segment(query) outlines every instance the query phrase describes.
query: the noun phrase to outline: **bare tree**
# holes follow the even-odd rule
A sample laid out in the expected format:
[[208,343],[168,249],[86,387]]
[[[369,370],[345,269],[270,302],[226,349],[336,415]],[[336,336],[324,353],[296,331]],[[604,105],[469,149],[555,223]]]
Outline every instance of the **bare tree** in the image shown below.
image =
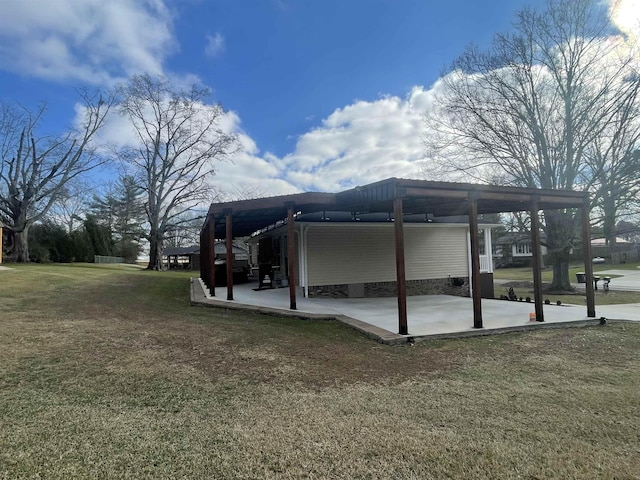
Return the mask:
[[184,215],[200,202],[209,198],[211,189],[208,179],[214,172],[214,162],[225,159],[236,147],[236,137],[224,131],[221,126],[225,112],[221,106],[206,104],[205,100],[209,93],[208,89],[195,86],[188,90],[175,89],[166,78],[153,78],[147,75],[134,76],[129,82],[121,87],[121,112],[130,122],[137,135],[139,146],[125,153],[124,157],[137,181],[146,194],[146,211],[149,227],[148,238],[150,249],[150,259],[147,269],[162,269],[162,251],[166,233],[171,228],[178,228],[183,220],[187,222],[189,217]]
[[61,226],[69,233],[82,226],[92,198],[92,195],[97,187],[84,179],[79,180],[71,182],[61,190],[55,203],[53,204],[46,217],[52,223],[56,225]]
[[34,113],[22,108],[3,105],[0,115],[0,219],[8,229],[12,240],[10,259],[19,262],[29,262],[28,233],[30,226],[45,216],[64,192],[70,182],[104,162],[103,158],[98,155],[90,142],[102,126],[112,103],[112,97],[82,93],[84,117],[82,123],[59,137],[36,137],[36,130],[45,111],[44,106]]
[[[513,33],[496,35],[490,49],[485,52],[470,46],[454,63],[451,72],[441,80],[433,114],[424,119],[429,132],[425,137],[427,153],[448,167],[449,172],[461,172],[484,179],[494,177],[516,185],[554,189],[587,189],[592,185],[595,172],[589,164],[587,153],[611,126],[622,110],[634,104],[640,86],[632,52],[626,43],[628,39],[615,33],[604,6],[597,0],[548,0],[545,12],[525,8],[517,16]],[[569,256],[575,242],[577,222],[573,211],[544,211],[544,218],[549,256],[555,268],[551,290],[567,290],[571,288],[568,273]]]
[[616,238],[616,224],[622,215],[628,214],[633,206],[637,207],[639,203],[640,183],[637,178],[640,170],[640,102],[626,102],[602,133],[585,152],[591,178],[585,180],[590,186],[590,190],[595,192],[594,201],[594,210],[601,214],[597,224],[601,224],[606,243],[609,248],[615,248]]

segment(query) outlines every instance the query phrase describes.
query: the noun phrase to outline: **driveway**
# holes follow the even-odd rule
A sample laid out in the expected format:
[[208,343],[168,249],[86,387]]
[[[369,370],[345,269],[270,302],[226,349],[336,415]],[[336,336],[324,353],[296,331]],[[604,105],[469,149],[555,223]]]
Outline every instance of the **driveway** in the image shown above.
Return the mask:
[[[610,269],[612,270],[600,271],[593,274],[602,278],[603,277],[609,275],[620,275],[620,277],[612,278],[611,282],[609,286],[610,290],[635,291],[640,291],[640,270]],[[602,281],[600,281],[598,286],[602,285]]]

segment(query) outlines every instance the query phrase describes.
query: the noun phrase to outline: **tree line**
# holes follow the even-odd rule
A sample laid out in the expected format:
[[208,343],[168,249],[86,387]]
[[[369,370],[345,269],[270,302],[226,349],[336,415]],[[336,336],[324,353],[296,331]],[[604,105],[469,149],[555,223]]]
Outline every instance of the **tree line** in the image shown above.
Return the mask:
[[[44,258],[87,259],[89,250],[105,255],[117,252],[128,259],[139,253],[141,238],[149,243],[149,269],[162,269],[162,250],[166,241],[194,222],[194,210],[202,200],[210,200],[212,193],[210,178],[215,170],[215,163],[225,159],[236,150],[237,137],[221,128],[225,113],[221,105],[207,103],[208,89],[194,85],[187,89],[176,88],[165,78],[138,74],[112,92],[82,93],[80,99],[81,122],[58,136],[37,135],[46,111],[43,107],[34,112],[22,107],[0,104],[0,221],[5,228],[8,261],[24,262]],[[90,172],[107,163],[116,164],[124,171],[117,192],[94,197],[90,213],[83,218],[77,214],[84,204],[78,201],[79,183]],[[114,151],[98,143],[99,133],[114,114],[125,119],[136,138],[132,145],[120,146]],[[31,237],[40,247],[36,256],[30,249]],[[62,218],[67,222],[66,237],[58,225]],[[80,234],[72,227],[81,220]],[[44,256],[44,248],[57,253]],[[111,238],[102,238],[107,231],[111,233]]]

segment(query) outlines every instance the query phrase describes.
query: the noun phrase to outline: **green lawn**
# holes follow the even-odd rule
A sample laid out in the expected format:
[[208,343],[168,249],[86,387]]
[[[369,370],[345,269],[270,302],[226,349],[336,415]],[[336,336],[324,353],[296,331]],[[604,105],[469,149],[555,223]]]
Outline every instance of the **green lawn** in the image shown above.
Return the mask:
[[342,478],[439,479],[443,478],[604,479],[638,478],[640,470],[640,324],[621,323],[589,328],[552,330],[459,340],[422,342],[413,347],[382,346],[337,323],[307,321],[189,306],[188,273],[143,271],[134,267],[79,265],[30,265],[0,272],[0,478],[222,478]]

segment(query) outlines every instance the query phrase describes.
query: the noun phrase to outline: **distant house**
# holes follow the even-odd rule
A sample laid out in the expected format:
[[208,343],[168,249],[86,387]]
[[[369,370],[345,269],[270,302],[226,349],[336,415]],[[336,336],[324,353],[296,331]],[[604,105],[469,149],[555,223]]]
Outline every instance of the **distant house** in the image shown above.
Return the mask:
[[[533,254],[532,251],[531,233],[508,233],[498,237],[494,241],[494,249],[493,256],[496,267],[517,266],[530,266]],[[540,246],[542,259],[546,255],[547,249],[544,245]],[[541,232],[540,236],[543,243],[546,238],[545,233]]]
[[[605,247],[607,243],[605,238],[593,238],[590,244],[594,247]],[[629,241],[622,237],[616,237],[615,240],[615,244],[618,245],[627,245],[632,243],[634,243]]]

